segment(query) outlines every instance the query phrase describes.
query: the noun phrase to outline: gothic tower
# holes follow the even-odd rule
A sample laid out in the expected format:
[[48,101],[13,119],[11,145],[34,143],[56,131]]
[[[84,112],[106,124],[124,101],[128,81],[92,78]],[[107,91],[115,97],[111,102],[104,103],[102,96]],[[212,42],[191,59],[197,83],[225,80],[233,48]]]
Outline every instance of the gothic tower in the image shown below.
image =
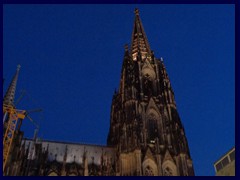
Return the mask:
[[157,59],[151,50],[140,18],[138,9],[135,9],[135,17],[130,51],[126,44],[122,68],[119,89],[114,93],[112,101],[110,122],[110,126],[107,143],[108,145],[115,146],[117,150],[117,155],[118,162],[116,166],[116,171],[118,175],[144,175],[167,176],[194,176],[193,166],[185,133],[176,106],[174,98],[174,93],[162,59]]

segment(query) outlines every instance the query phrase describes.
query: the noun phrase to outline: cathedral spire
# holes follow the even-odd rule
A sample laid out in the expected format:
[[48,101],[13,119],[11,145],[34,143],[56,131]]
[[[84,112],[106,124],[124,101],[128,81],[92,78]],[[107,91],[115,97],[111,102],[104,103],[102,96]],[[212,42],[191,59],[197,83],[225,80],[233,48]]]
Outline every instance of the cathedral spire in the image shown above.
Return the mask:
[[137,60],[137,57],[140,52],[141,55],[143,60],[146,56],[151,54],[150,46],[148,42],[147,37],[144,30],[139,14],[139,11],[136,7],[135,12],[135,17],[133,30],[132,35],[131,53],[133,60]]
[[7,91],[4,97],[3,104],[5,105],[9,105],[14,106],[14,100],[16,88],[18,78],[19,72],[21,66],[19,65],[18,64],[16,72],[11,82],[10,86],[9,86]]

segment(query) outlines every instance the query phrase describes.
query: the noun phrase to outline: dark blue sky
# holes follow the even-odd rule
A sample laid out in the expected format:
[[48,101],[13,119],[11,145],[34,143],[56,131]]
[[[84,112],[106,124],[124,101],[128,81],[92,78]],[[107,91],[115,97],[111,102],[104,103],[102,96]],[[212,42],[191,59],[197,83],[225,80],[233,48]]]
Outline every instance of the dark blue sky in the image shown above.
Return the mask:
[[[155,5],[4,5],[3,18],[3,62],[4,92],[9,84],[18,64],[22,65],[17,86],[16,100],[20,95],[20,90],[25,89],[27,93],[18,105],[19,109],[31,110],[37,108],[42,108],[43,112],[31,113],[31,117],[40,125],[40,137],[44,139],[99,144],[106,144],[106,139],[109,127],[111,99],[115,88],[118,88],[125,44],[130,43],[134,17],[134,8],[139,7],[141,17],[151,48],[158,58],[163,57],[174,90],[178,110],[185,129],[195,170],[196,175],[214,175],[213,163],[235,144],[234,77],[234,55],[235,51],[234,44],[234,5]],[[26,137],[33,137],[34,126],[26,118],[22,128]]]

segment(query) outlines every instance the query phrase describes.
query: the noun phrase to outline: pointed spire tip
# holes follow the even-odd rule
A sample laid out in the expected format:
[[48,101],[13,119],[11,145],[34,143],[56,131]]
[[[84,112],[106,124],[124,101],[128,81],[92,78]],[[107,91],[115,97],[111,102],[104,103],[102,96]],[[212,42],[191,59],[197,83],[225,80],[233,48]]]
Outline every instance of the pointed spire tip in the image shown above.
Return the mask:
[[143,26],[139,15],[139,11],[138,8],[135,8],[135,17],[133,30],[132,35],[132,37],[131,52],[133,60],[135,61],[139,53],[143,60],[144,59],[146,58],[147,54],[151,54],[151,51],[150,46],[148,42],[146,34],[145,34]]
[[139,15],[139,9],[137,8],[136,7],[134,11],[135,15]]
[[19,65],[18,64],[16,72],[13,78],[9,87],[8,88],[4,97],[3,104],[8,105],[14,106],[14,102],[16,87],[18,78],[19,70],[21,66]]

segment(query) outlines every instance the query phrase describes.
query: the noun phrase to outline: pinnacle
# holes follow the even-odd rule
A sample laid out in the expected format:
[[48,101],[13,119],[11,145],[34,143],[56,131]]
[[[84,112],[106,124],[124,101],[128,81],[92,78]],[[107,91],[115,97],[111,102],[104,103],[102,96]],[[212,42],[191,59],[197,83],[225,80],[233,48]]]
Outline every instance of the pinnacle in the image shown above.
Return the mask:
[[18,64],[17,67],[18,72],[19,71],[21,67],[22,66]]
[[125,44],[124,48],[126,52],[127,50],[128,52],[128,44]]
[[136,7],[134,11],[135,15],[139,15],[139,9],[137,8]]
[[148,42],[147,37],[144,30],[139,14],[139,11],[136,7],[134,13],[135,11],[135,17],[133,30],[132,35],[131,52],[134,61],[135,60],[136,60],[139,53],[140,53],[142,59],[144,59],[148,56],[146,55],[151,53],[150,47]]
[[15,95],[16,88],[18,76],[19,71],[21,66],[19,65],[18,64],[16,72],[11,82],[10,86],[9,86],[7,91],[4,97],[4,99],[3,103],[7,105],[11,105],[13,106]]

